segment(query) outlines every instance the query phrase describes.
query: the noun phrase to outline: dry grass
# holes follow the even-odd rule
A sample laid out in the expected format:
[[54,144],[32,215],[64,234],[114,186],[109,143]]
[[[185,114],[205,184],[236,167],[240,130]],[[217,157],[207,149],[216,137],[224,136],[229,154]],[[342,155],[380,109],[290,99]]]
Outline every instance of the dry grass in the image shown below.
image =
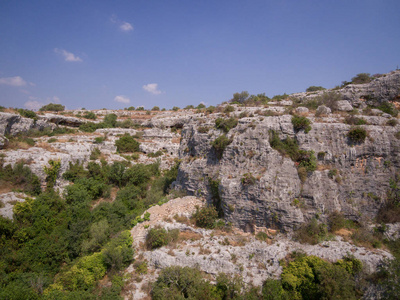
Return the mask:
[[46,142],[40,142],[35,145],[35,146],[46,150],[46,151],[53,152],[59,152],[49,144]]
[[317,171],[331,170],[330,169],[332,168],[331,165],[325,164],[318,164],[317,167]]
[[200,234],[194,232],[188,231],[182,231],[184,232],[180,232],[179,236],[179,240],[181,241],[192,240],[190,241],[195,241],[199,240],[204,237]]
[[178,138],[172,138],[171,142],[176,144],[180,144],[181,138],[180,137]]
[[14,150],[18,150],[23,149],[21,150],[26,150],[34,146],[32,146],[25,142],[17,141],[10,141],[5,148],[5,149]]

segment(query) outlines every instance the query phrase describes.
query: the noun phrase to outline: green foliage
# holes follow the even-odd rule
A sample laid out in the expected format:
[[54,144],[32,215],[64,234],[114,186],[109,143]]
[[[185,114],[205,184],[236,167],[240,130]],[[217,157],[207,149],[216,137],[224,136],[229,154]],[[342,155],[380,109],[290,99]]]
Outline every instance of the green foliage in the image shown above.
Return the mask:
[[97,118],[96,114],[95,114],[92,112],[89,111],[87,112],[83,115],[84,118],[89,119],[96,120]]
[[171,109],[174,111],[178,111],[180,108],[176,106],[175,106]]
[[241,179],[242,186],[243,185],[254,185],[257,181],[257,179],[250,173],[245,173]]
[[91,159],[89,160],[96,160],[100,157],[101,153],[101,152],[99,148],[94,148],[91,153],[89,158]]
[[198,132],[201,133],[207,133],[210,129],[209,127],[205,126],[202,126],[198,127]]
[[18,113],[22,116],[28,118],[35,119],[36,121],[37,117],[36,113],[30,110],[24,109],[17,109]]
[[223,156],[224,151],[227,146],[233,141],[230,139],[225,135],[221,135],[212,142],[211,144],[217,155],[218,159],[221,159]]
[[195,108],[198,109],[202,109],[207,107],[202,103],[201,103]]
[[268,279],[263,283],[262,290],[262,299],[267,300],[285,300],[289,299],[289,293],[285,290],[283,289],[281,280],[269,279]]
[[394,178],[389,179],[389,191],[388,189],[386,200],[378,212],[377,217],[377,222],[382,223],[393,223],[400,222],[400,175],[398,173]]
[[282,155],[290,157],[293,161],[297,163],[300,179],[304,182],[308,172],[312,172],[316,170],[317,165],[317,161],[313,151],[300,150],[298,145],[296,141],[288,136],[285,140],[281,140],[278,133],[274,131],[270,131],[270,143],[271,147],[280,152]]
[[115,237],[103,248],[102,252],[103,260],[108,269],[111,270],[117,271],[121,270],[128,265],[133,260],[134,251],[132,248],[133,238],[132,240],[131,234],[129,230],[125,230],[120,233]]
[[296,116],[296,115],[292,117],[291,121],[293,125],[295,131],[304,130],[306,134],[307,133],[311,130],[311,121],[307,118],[303,116]]
[[199,270],[187,267],[172,266],[163,269],[160,274],[157,280],[152,287],[152,299],[156,300],[173,299],[196,299],[200,300],[219,299],[216,294],[210,283],[203,279],[200,271]]
[[179,234],[179,230],[172,230],[168,231],[164,228],[157,226],[158,227],[151,228],[147,234],[146,237],[146,245],[149,250],[151,250],[162,247],[167,245],[171,242],[177,240]]
[[197,208],[196,212],[194,213],[192,217],[195,221],[196,226],[204,228],[212,229],[214,227],[216,219],[218,218],[218,213],[214,206],[210,205],[209,206],[205,206],[201,208]]
[[317,91],[326,90],[324,87],[320,86],[311,86],[307,88],[306,91],[307,92],[313,92]]
[[314,217],[310,222],[303,225],[295,232],[294,237],[296,240],[302,243],[305,243],[313,245],[317,244],[320,242],[329,238],[328,233],[327,226],[321,222],[320,225]]
[[119,153],[134,152],[138,152],[140,143],[133,138],[133,137],[128,134],[125,134],[116,141],[115,144]]
[[184,109],[186,110],[190,109],[194,109],[194,106],[192,105],[187,105]]
[[266,241],[270,238],[268,238],[268,234],[264,232],[261,231],[257,233],[255,237],[257,237],[255,238],[262,241]]
[[305,105],[310,108],[316,109],[319,105],[324,105],[328,107],[334,112],[337,108],[337,101],[341,100],[341,95],[338,93],[334,91],[327,91],[329,92],[325,92],[321,95],[316,97],[308,103],[310,105]]
[[397,117],[398,113],[398,111],[396,107],[393,103],[387,102],[383,102],[379,107],[378,105],[378,109],[393,116],[393,117]]
[[238,122],[238,120],[237,119],[232,117],[233,118],[226,119],[222,118],[218,118],[215,120],[216,128],[219,129],[223,130],[226,134],[227,133],[233,128],[237,126]]
[[339,265],[329,263],[315,256],[303,256],[297,258],[283,267],[283,271],[281,276],[283,288],[292,294],[294,299],[357,299],[358,297],[355,285],[355,279],[346,269]]
[[53,160],[49,160],[48,162],[49,166],[44,166],[44,171],[47,176],[46,177],[47,187],[48,189],[52,189],[53,188],[57,178],[59,171],[61,167],[61,161],[59,160],[55,161]]
[[383,288],[384,292],[383,299],[400,299],[400,258],[395,258],[395,259],[383,261],[385,263],[381,265],[379,271],[380,279],[380,283]]
[[153,153],[153,152],[147,154],[148,157],[155,158],[163,155],[164,153],[162,151],[158,150],[158,151]]
[[0,161],[0,185],[6,182],[16,188],[20,189],[25,192],[31,195],[37,195],[41,193],[41,186],[39,178],[32,172],[28,166],[25,166],[24,162],[22,161],[15,163],[13,167],[9,164],[9,165],[4,166],[4,163]]
[[92,123],[93,122],[88,122],[83,124],[82,123],[79,127],[79,130],[85,132],[93,132],[99,128],[101,128],[100,124]]
[[74,182],[76,179],[81,178],[88,176],[88,171],[85,170],[82,164],[79,163],[79,161],[76,161],[76,163],[69,162],[69,168],[65,173],[64,171],[63,178],[65,179]]
[[233,97],[230,101],[232,103],[243,104],[249,97],[249,93],[247,91],[243,91],[240,93],[235,93],[234,92]]
[[96,137],[94,141],[95,144],[99,144],[105,141],[105,137]]
[[365,140],[367,136],[367,131],[363,128],[358,126],[356,127],[351,128],[347,134],[347,136],[350,140],[351,142],[356,143],[363,143]]
[[52,103],[45,105],[40,108],[39,111],[63,111],[65,110],[65,106],[64,106],[60,104],[57,104]]
[[150,110],[155,111],[160,111],[160,108],[157,106],[155,106]]
[[354,84],[362,84],[371,82],[372,78],[369,73],[359,73],[351,79],[351,83]]
[[233,106],[229,105],[225,106],[225,107],[223,111],[224,113],[229,114],[229,113],[234,111],[235,110]]

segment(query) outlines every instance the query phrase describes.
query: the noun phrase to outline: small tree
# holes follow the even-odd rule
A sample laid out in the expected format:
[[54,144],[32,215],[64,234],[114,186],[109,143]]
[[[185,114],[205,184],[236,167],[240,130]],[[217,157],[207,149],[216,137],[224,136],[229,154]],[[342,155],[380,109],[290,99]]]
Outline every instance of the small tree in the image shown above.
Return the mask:
[[250,96],[248,92],[247,91],[243,91],[240,93],[235,93],[233,94],[233,98],[229,101],[232,103],[236,103],[241,104],[246,101],[249,97]]
[[65,106],[64,106],[60,104],[57,104],[52,103],[48,104],[40,108],[39,111],[63,111],[65,110]]
[[157,106],[155,106],[150,110],[155,111],[160,111],[160,108]]
[[126,134],[118,139],[115,143],[118,152],[122,153],[129,152],[138,152],[140,143],[133,138],[133,137],[126,133]]
[[298,131],[304,129],[305,133],[308,133],[311,129],[311,121],[307,118],[303,116],[293,116],[291,120],[292,123],[295,130],[296,131]]
[[363,143],[365,140],[367,136],[367,133],[365,129],[357,126],[358,127],[353,127],[347,134],[348,138],[353,142],[358,143]]
[[206,206],[196,210],[196,211],[192,216],[195,221],[196,226],[209,229],[213,228],[216,220],[218,216],[218,212],[216,210],[214,206],[210,205],[211,206]]
[[351,83],[356,84],[360,84],[367,83],[371,82],[372,78],[369,73],[360,73],[351,79],[352,80]]

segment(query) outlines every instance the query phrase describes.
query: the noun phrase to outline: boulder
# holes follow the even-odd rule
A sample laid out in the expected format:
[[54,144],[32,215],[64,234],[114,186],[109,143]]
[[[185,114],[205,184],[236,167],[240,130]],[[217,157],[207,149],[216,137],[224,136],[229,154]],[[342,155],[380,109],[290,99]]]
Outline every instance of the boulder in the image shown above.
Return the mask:
[[345,100],[340,100],[336,102],[336,106],[337,110],[342,111],[351,111],[353,110],[353,106],[351,105],[349,101]]
[[331,109],[329,107],[322,105],[320,106],[318,106],[318,107],[315,114],[317,116],[326,116],[331,114]]

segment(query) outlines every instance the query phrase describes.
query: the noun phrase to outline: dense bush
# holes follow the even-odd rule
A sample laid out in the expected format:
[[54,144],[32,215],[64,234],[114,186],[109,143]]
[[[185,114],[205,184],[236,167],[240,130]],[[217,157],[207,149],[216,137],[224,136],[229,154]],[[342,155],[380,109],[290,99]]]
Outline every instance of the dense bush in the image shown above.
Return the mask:
[[216,210],[214,206],[210,205],[209,206],[205,206],[199,209],[199,207],[195,212],[192,217],[194,219],[196,226],[197,226],[210,229],[214,227],[215,223],[216,220],[218,216],[218,212]]
[[383,205],[380,209],[377,215],[377,222],[382,223],[391,223],[400,222],[400,175],[397,175],[389,181],[390,187],[387,193],[386,200]]
[[95,114],[92,112],[89,111],[87,112],[83,115],[84,118],[89,119],[96,120],[97,118],[96,114]]
[[60,104],[57,104],[52,103],[45,105],[40,108],[39,111],[63,111],[65,110],[65,106],[64,106]]
[[394,117],[397,117],[398,113],[398,111],[396,107],[393,103],[387,102],[383,102],[378,108],[382,111],[391,115]]
[[350,116],[346,116],[345,121],[346,124],[351,125],[366,125],[367,123],[367,121],[365,119],[356,117],[352,115],[348,115]]
[[218,159],[221,159],[223,156],[224,151],[227,146],[233,141],[230,139],[225,135],[221,135],[221,136],[215,139],[211,144],[217,155]]
[[328,234],[327,226],[326,225],[322,223],[318,223],[318,221],[314,218],[309,222],[305,224],[304,224],[295,232],[294,237],[297,240],[302,243],[305,243],[313,245],[317,244],[322,241],[327,239],[329,237]]
[[160,111],[160,108],[157,106],[155,106],[150,110],[155,111]]
[[311,121],[307,118],[303,116],[296,116],[296,115],[292,117],[291,121],[293,125],[295,131],[304,130],[305,133],[308,133],[311,129]]
[[225,118],[218,118],[215,120],[216,128],[219,129],[220,129],[227,133],[233,128],[237,126],[238,122],[239,121],[235,118],[223,119]]
[[347,134],[347,136],[350,140],[351,142],[356,143],[363,143],[365,140],[367,136],[367,132],[364,128],[360,127],[352,127]]
[[[341,100],[341,96],[339,93],[332,91],[327,91],[329,92],[325,92],[321,95],[316,97],[308,103],[306,103],[306,106],[310,108],[316,109],[319,105],[324,105],[328,107],[334,112],[337,108],[337,101]],[[308,105],[312,104],[311,107]]]
[[351,79],[351,83],[354,84],[362,84],[371,82],[372,78],[369,73],[359,73]]
[[134,138],[128,134],[125,134],[116,141],[115,144],[119,153],[134,152],[138,152],[140,143]]
[[33,119],[37,119],[37,117],[36,113],[30,110],[24,109],[19,109],[17,110],[20,115],[24,117]]
[[233,97],[230,101],[232,103],[243,104],[249,97],[249,93],[247,91],[243,91],[239,93],[235,93],[234,92]]
[[9,164],[5,166],[3,162],[0,162],[0,185],[6,186],[6,184],[10,185],[14,188],[17,188],[31,195],[39,195],[41,192],[41,186],[39,178],[33,173],[29,167],[28,168],[22,160],[12,166]]
[[306,91],[307,92],[313,92],[323,90],[325,90],[325,88],[321,86],[311,86],[307,88]]
[[147,248],[151,250],[154,249],[162,247],[167,245],[171,242],[176,241],[179,235],[179,230],[177,229],[172,230],[168,231],[164,228],[157,226],[158,227],[151,228],[147,234],[146,237],[146,244]]

